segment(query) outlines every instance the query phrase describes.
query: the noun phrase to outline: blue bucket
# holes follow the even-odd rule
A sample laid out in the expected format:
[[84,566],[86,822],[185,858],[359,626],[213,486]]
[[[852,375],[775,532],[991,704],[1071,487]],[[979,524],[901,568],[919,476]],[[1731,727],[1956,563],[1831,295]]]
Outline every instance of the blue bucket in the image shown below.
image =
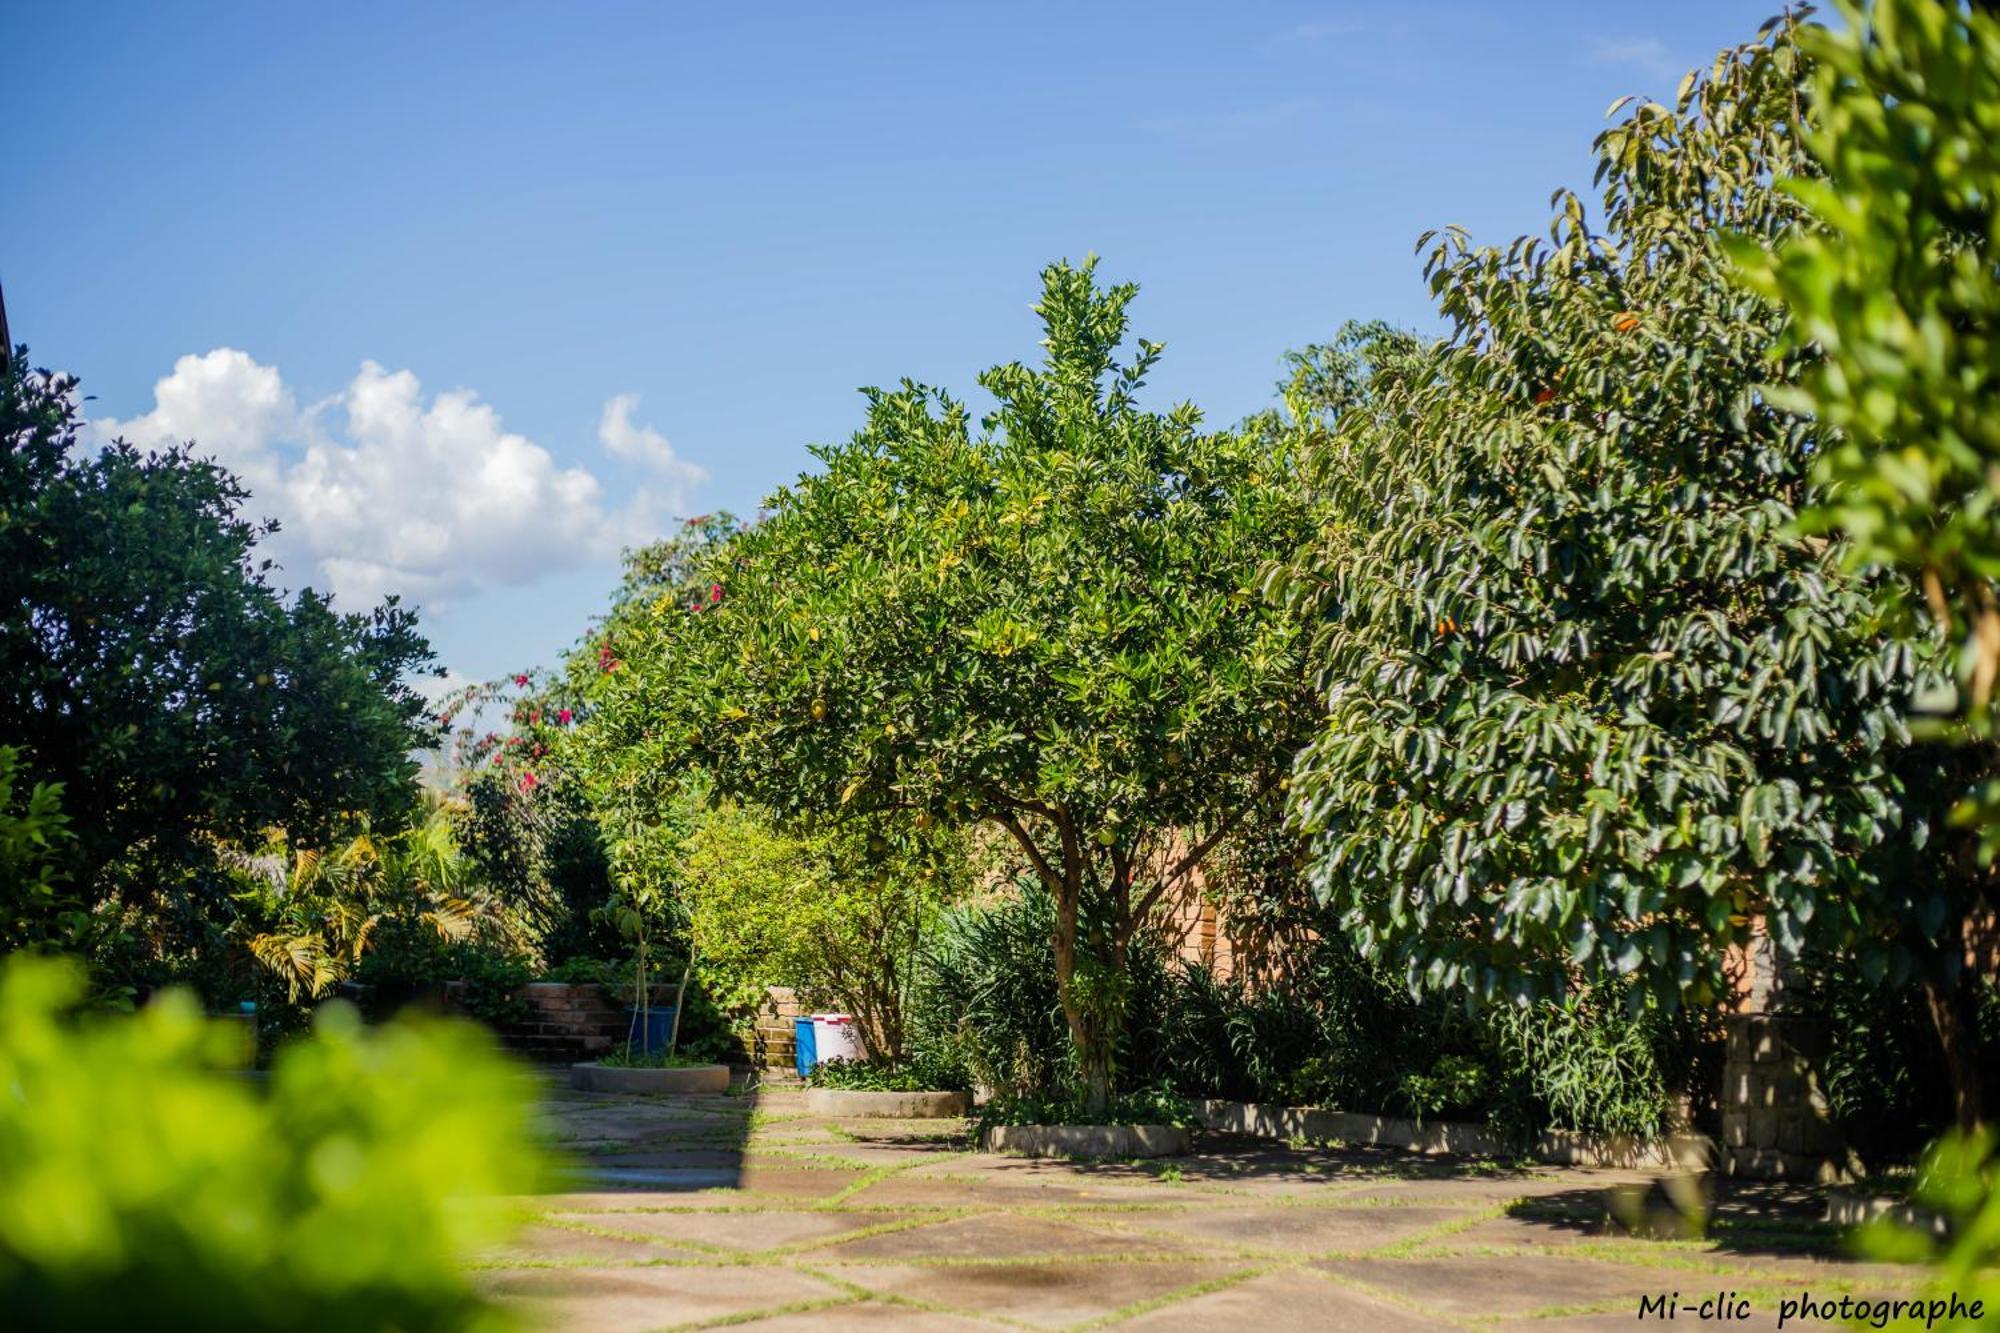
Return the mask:
[[817,1062],[816,1040],[813,1023],[810,1017],[795,1018],[794,1030],[795,1046],[795,1069],[801,1079],[808,1078]]
[[632,1005],[628,1010],[628,1044],[633,1050],[648,1054],[666,1049],[670,1039],[676,1010],[674,1006],[655,1006],[646,1011],[642,1024],[642,1010]]

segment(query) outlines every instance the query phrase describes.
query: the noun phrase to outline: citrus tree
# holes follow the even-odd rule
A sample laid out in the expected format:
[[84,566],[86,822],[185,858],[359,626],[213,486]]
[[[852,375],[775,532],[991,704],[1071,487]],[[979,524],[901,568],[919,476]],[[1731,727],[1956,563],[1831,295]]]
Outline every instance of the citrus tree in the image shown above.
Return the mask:
[[981,421],[951,395],[906,381],[893,391],[869,390],[867,423],[848,443],[815,451],[824,467],[776,493],[768,517],[712,553],[705,598],[659,600],[621,642],[593,721],[627,773],[665,786],[690,765],[710,771],[720,794],[756,802],[781,815],[901,815],[919,823],[986,822],[1004,831],[1056,901],[1054,968],[1090,1106],[1105,1106],[1124,1008],[1127,951],[1138,926],[1280,776],[1300,733],[1299,661],[1289,624],[1253,592],[1257,569],[1300,539],[1302,510],[1281,445],[1257,432],[1205,431],[1195,407],[1144,411],[1137,397],[1162,348],[1143,340],[1121,361],[1133,286],[1098,287],[1091,263],[1048,267],[1037,309],[1045,334],[1042,365],[998,365],[978,380],[996,404]]
[[1712,1001],[1723,991],[1722,956],[1761,920],[1787,952],[1815,944],[1857,953],[1871,974],[1945,964],[1950,923],[1978,885],[1955,870],[1937,817],[1945,759],[1913,749],[1901,715],[1909,699],[1941,682],[1939,656],[1886,633],[1898,612],[1877,581],[1848,573],[1839,544],[1798,532],[1825,432],[1763,387],[1798,380],[1809,354],[1778,350],[1785,312],[1734,284],[1717,239],[1727,233],[1775,242],[1808,224],[1800,201],[1770,181],[1812,172],[1795,120],[1810,84],[1793,27],[1782,23],[1682,82],[1675,105],[1639,104],[1598,138],[1601,223],[1576,196],[1559,192],[1549,237],[1479,248],[1455,230],[1428,240],[1427,274],[1452,335],[1431,347],[1391,346],[1352,372],[1338,411],[1307,423],[1327,516],[1313,557],[1275,575],[1272,589],[1317,621],[1312,658],[1327,708],[1323,727],[1297,760],[1292,816],[1313,839],[1315,881],[1366,953],[1401,964],[1413,984],[1500,998],[1558,995],[1588,976],[1632,978],[1665,1003]]

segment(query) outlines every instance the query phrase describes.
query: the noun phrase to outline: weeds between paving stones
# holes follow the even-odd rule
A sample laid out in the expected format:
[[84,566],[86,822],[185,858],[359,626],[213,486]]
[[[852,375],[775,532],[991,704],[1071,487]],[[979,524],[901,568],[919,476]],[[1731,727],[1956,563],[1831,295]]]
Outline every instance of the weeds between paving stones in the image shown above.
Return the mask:
[[[1211,1140],[1192,1158],[1161,1163],[1034,1161],[971,1153],[963,1135],[926,1126],[856,1126],[768,1107],[713,1117],[666,1106],[656,1125],[643,1116],[610,1134],[586,1133],[584,1163],[625,1154],[713,1150],[721,1138],[744,1142],[743,1164],[791,1173],[780,1191],[714,1187],[672,1196],[595,1194],[523,1212],[537,1227],[522,1252],[485,1260],[480,1270],[559,1269],[578,1285],[550,1299],[589,1301],[590,1272],[653,1272],[672,1325],[674,1291],[688,1291],[679,1328],[734,1327],[850,1309],[920,1311],[1004,1326],[1108,1327],[1183,1306],[1230,1315],[1301,1301],[1301,1283],[1315,1280],[1350,1293],[1356,1316],[1399,1310],[1442,1327],[1480,1327],[1496,1316],[1472,1310],[1494,1263],[1538,1263],[1556,1293],[1567,1270],[1583,1285],[1568,1302],[1524,1310],[1518,1290],[1494,1291],[1510,1318],[1630,1312],[1617,1283],[1732,1282],[1766,1295],[1795,1289],[1802,1277],[1781,1256],[1826,1252],[1828,1236],[1794,1218],[1759,1217],[1751,1204],[1698,1240],[1653,1241],[1605,1233],[1604,1187],[1645,1177],[1489,1162],[1396,1159],[1378,1151]],[[773,1274],[769,1306],[716,1310],[731,1288],[701,1273]],[[1854,1290],[1864,1279],[1830,1258],[1810,1276],[1817,1290]],[[1472,1286],[1442,1300],[1427,1277],[1439,1265],[1463,1265]],[[568,1253],[557,1232],[632,1249],[609,1256]],[[908,1160],[866,1164],[882,1148],[908,1149]],[[649,1214],[687,1219],[650,1229],[638,1221]],[[826,1218],[829,1229],[800,1229],[806,1217]]]

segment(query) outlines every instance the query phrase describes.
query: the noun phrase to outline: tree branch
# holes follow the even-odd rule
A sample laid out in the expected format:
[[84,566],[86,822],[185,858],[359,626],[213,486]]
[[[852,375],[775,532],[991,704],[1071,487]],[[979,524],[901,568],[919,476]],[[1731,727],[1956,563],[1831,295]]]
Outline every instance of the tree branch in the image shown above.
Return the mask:
[[1267,775],[1250,797],[1185,854],[1142,898],[1132,914],[1131,922],[1142,922],[1168,891],[1178,887],[1216,845],[1242,822],[1243,818],[1275,788],[1283,775],[1275,771]]

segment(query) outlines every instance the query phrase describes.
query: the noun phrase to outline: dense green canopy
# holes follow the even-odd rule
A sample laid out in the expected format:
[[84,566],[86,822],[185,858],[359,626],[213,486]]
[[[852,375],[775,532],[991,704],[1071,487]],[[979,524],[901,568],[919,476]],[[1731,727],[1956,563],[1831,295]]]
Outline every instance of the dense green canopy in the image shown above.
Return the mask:
[[[111,890],[107,867],[156,870],[206,855],[210,839],[244,839],[277,824],[305,844],[324,840],[347,817],[407,810],[415,791],[411,748],[427,737],[423,704],[404,678],[431,660],[411,614],[390,603],[364,614],[342,614],[309,589],[288,602],[271,585],[254,547],[266,530],[240,516],[245,491],[228,472],[184,449],[148,454],[119,443],[95,451],[83,447],[75,381],[30,370],[19,357],[0,379],[0,744],[16,746],[33,778],[57,785],[73,837],[65,850],[72,887],[88,900]],[[166,881],[154,873],[123,875],[126,892],[150,895]]]
[[1816,941],[1860,952],[1871,970],[1924,959],[1965,891],[1936,861],[1936,765],[1912,756],[1902,718],[1911,696],[1939,684],[1938,652],[1889,635],[1896,599],[1846,571],[1837,545],[1797,532],[1825,429],[1772,400],[1762,386],[1798,377],[1807,351],[1773,361],[1784,313],[1733,284],[1716,240],[1726,232],[1771,241],[1802,226],[1802,207],[1771,180],[1812,171],[1795,120],[1806,82],[1792,28],[1784,25],[1684,82],[1674,108],[1645,102],[1600,137],[1601,223],[1577,197],[1559,193],[1549,237],[1482,249],[1454,230],[1427,242],[1430,284],[1454,333],[1436,346],[1384,345],[1313,446],[1329,513],[1316,552],[1273,585],[1319,623],[1313,660],[1328,708],[1324,727],[1298,760],[1292,812],[1315,841],[1317,882],[1367,951],[1401,961],[1415,983],[1490,996],[1561,993],[1578,973],[1634,974],[1667,999],[1718,994],[1723,951],[1761,917],[1788,950]]

